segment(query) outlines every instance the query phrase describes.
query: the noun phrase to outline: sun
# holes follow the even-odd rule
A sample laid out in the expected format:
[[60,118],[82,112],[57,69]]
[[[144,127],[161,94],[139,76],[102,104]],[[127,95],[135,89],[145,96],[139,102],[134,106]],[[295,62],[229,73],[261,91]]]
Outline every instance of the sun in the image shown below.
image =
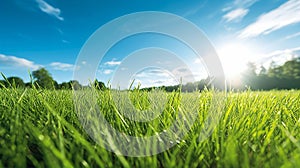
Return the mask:
[[254,57],[255,57],[254,51],[251,47],[238,43],[235,44],[231,43],[232,44],[227,44],[223,46],[218,50],[218,54],[220,58],[223,68],[225,75],[227,79],[234,79],[240,76],[240,75],[247,67],[247,63]]

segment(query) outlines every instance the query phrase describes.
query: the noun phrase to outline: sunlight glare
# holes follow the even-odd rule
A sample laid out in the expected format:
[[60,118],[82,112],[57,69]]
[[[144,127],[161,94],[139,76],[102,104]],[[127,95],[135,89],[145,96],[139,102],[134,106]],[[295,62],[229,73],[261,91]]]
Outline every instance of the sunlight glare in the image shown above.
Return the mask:
[[250,47],[246,47],[246,45],[238,44],[229,44],[225,45],[218,50],[218,52],[224,71],[226,78],[232,79],[236,78],[245,70],[247,66],[247,62],[249,62],[251,58],[255,57],[254,56],[253,49],[252,51]]

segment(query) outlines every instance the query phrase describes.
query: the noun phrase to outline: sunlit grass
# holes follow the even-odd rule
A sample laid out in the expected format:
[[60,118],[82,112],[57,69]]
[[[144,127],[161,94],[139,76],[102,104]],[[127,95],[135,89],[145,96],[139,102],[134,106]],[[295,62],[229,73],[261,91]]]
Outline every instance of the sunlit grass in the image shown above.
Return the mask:
[[[163,93],[167,98],[167,103],[161,116],[148,123],[133,122],[117,114],[116,107],[112,100],[110,90],[101,91],[97,92],[99,106],[105,117],[115,128],[129,135],[136,136],[148,136],[164,130],[175,120],[182,103],[199,103],[198,117],[190,132],[171,149],[157,155],[146,157],[133,157],[119,156],[106,150],[95,143],[87,134],[82,127],[74,108],[72,91],[61,90],[11,89],[0,89],[0,167],[23,167],[27,166],[46,167],[281,167],[300,167],[300,91],[279,91],[257,92],[249,91],[237,93],[228,93],[222,117],[211,136],[203,141],[199,141],[200,133],[211,104],[212,91],[185,93],[176,92],[170,93]],[[130,98],[136,108],[142,110],[149,108],[149,95],[145,92],[139,91],[130,93]],[[184,97],[192,97],[197,98],[197,102],[184,102]]]

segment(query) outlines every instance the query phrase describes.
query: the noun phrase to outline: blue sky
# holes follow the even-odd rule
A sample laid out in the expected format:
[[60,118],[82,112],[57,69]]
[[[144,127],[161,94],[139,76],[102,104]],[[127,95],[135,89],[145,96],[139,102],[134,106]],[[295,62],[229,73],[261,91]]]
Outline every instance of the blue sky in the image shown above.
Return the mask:
[[[21,76],[25,82],[29,80],[28,71],[43,67],[49,70],[55,80],[59,82],[72,80],[73,71],[77,57],[86,40],[101,26],[114,19],[127,14],[144,11],[159,11],[172,13],[181,16],[197,25],[214,45],[218,52],[224,68],[225,74],[235,71],[240,71],[246,62],[250,61],[267,66],[272,61],[281,63],[298,55],[300,50],[300,0],[231,0],[221,1],[195,0],[191,1],[171,0],[160,1],[156,0],[147,1],[137,0],[111,0],[107,1],[97,0],[74,0],[70,1],[52,0],[1,0],[0,5],[0,71],[7,76]],[[131,37],[121,41],[109,51],[102,61],[96,76],[104,82],[110,80],[116,67],[121,64],[122,59],[132,52],[145,47],[159,47],[173,49],[173,52],[190,55],[188,51],[177,42],[155,34],[145,34]],[[138,75],[145,77],[150,73],[157,79],[159,75],[166,79],[163,71],[158,70],[152,71],[148,69]],[[190,56],[189,64],[193,67],[191,71],[202,71],[199,60]],[[169,78],[164,81],[155,81],[159,83],[173,82]],[[152,72],[157,72],[155,76]]]

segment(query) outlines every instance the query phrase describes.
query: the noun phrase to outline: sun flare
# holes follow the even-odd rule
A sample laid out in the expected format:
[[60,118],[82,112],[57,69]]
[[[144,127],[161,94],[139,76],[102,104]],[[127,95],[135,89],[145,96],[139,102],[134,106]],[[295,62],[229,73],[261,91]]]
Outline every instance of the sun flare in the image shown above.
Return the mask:
[[226,78],[233,79],[238,77],[247,67],[247,62],[248,62],[255,56],[253,50],[249,47],[245,45],[239,44],[229,44],[225,45],[218,50],[218,52],[223,68]]

